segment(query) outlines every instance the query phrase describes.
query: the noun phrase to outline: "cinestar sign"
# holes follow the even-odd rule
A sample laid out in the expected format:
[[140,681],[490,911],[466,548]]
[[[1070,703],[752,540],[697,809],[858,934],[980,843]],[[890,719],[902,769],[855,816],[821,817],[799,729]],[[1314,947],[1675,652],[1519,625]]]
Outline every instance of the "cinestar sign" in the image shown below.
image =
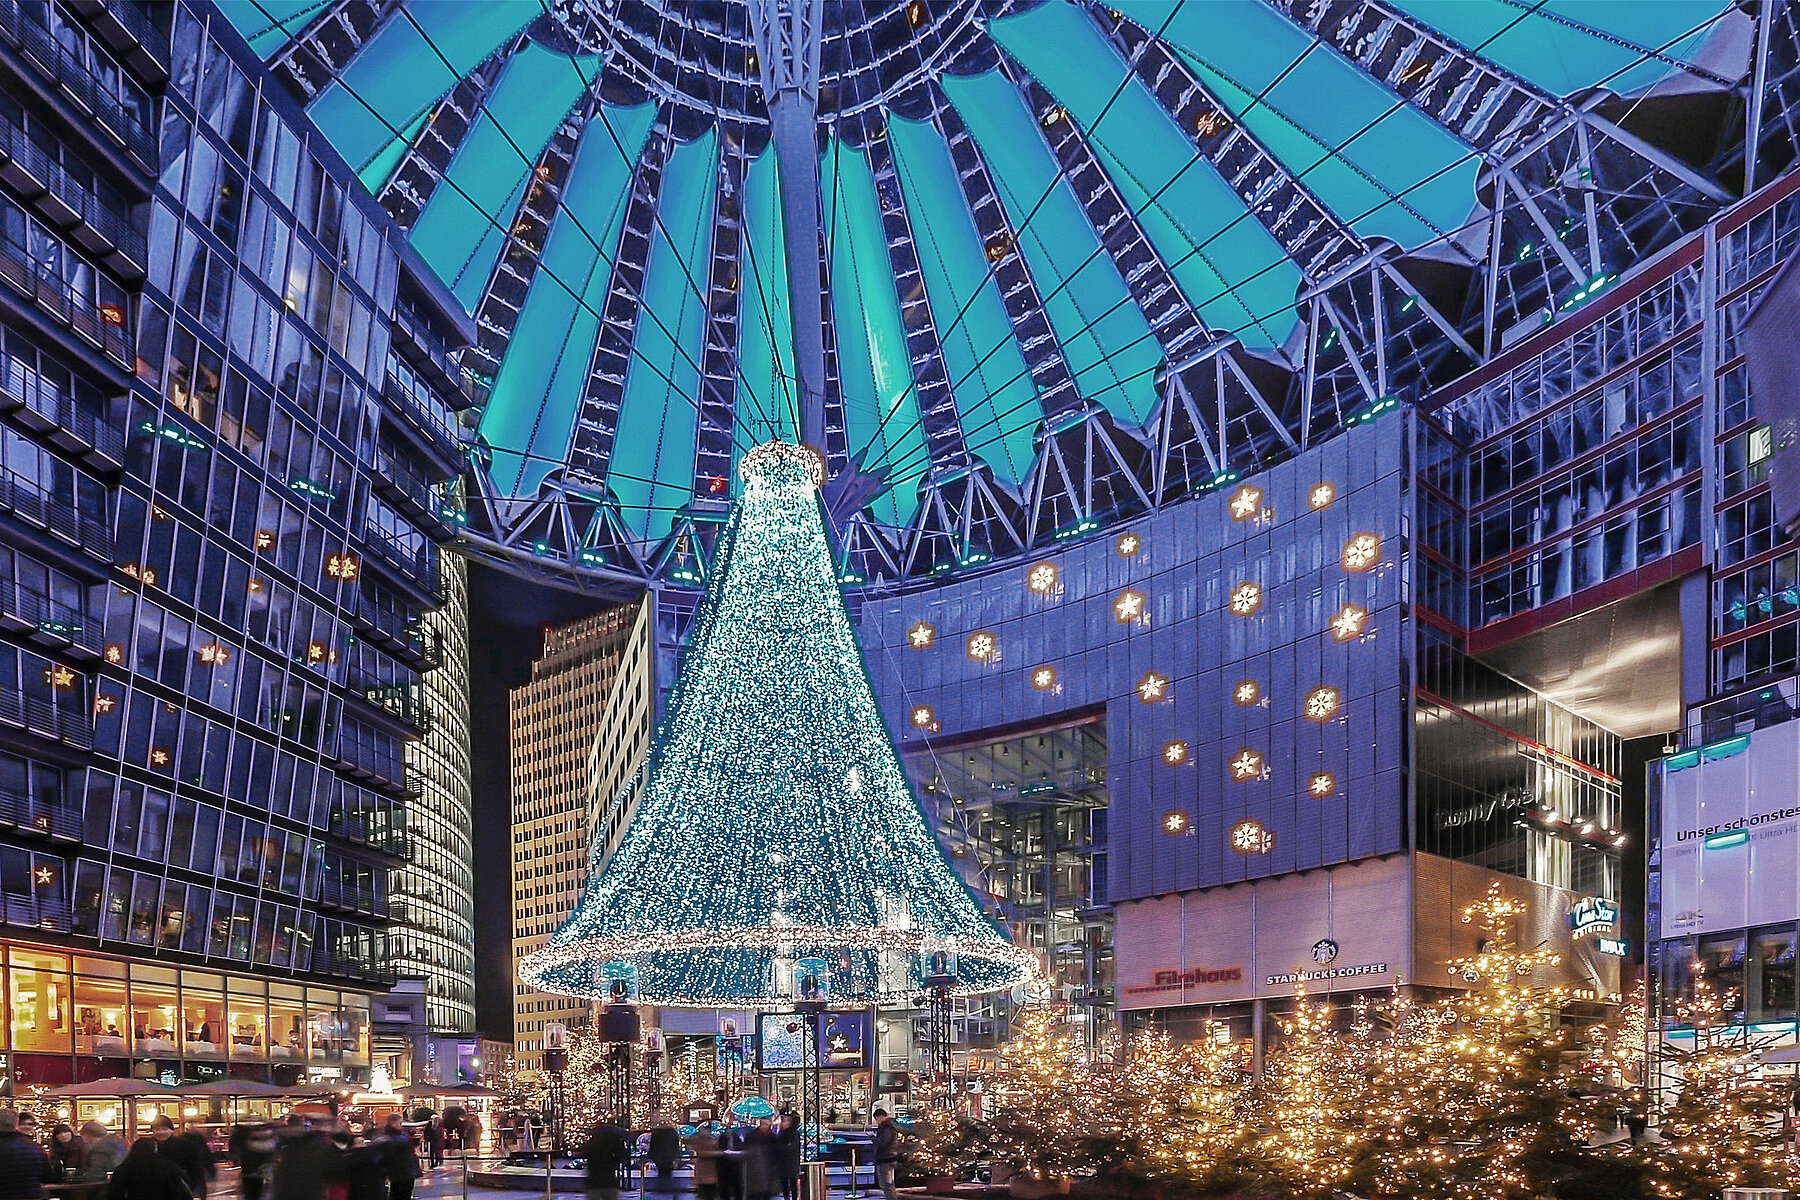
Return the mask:
[[1611,901],[1601,897],[1585,897],[1572,908],[1568,919],[1574,938],[1580,939],[1590,935],[1615,932],[1620,918],[1620,908]]

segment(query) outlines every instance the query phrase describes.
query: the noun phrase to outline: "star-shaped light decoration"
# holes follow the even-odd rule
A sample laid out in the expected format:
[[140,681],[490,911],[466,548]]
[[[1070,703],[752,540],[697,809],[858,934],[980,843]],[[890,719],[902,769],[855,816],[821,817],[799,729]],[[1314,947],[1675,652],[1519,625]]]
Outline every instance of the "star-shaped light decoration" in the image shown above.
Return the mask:
[[1259,681],[1247,678],[1238,681],[1234,686],[1232,692],[1232,700],[1235,705],[1244,707],[1253,706],[1259,703],[1261,696]]
[[1234,492],[1227,503],[1233,522],[1241,522],[1260,515],[1264,494],[1263,489],[1249,484],[1242,484]]
[[1118,535],[1115,544],[1116,553],[1121,557],[1129,558],[1138,555],[1143,545],[1143,540],[1140,534],[1134,531],[1127,531]]
[[1274,835],[1259,821],[1253,818],[1245,818],[1231,826],[1228,833],[1228,844],[1233,851],[1245,855],[1269,854],[1274,846]]
[[1379,563],[1381,556],[1381,539],[1377,534],[1370,532],[1357,532],[1343,544],[1341,555],[1341,566],[1348,573],[1366,573]]
[[1242,581],[1234,586],[1229,598],[1229,609],[1232,614],[1242,617],[1248,617],[1254,614],[1261,608],[1263,601],[1262,588],[1260,584],[1252,581]]
[[166,747],[158,746],[152,746],[149,751],[148,760],[150,766],[157,767],[168,767],[172,760],[172,754]]
[[1341,703],[1339,689],[1329,685],[1320,685],[1306,695],[1303,705],[1303,715],[1306,720],[1317,723],[1329,722],[1339,711]]
[[910,712],[910,722],[915,728],[926,729],[934,729],[938,726],[934,709],[929,705],[914,705]]
[[998,646],[996,637],[991,631],[979,630],[969,634],[966,643],[966,655],[970,660],[984,663],[994,661],[998,655]]
[[1156,703],[1167,698],[1169,687],[1169,677],[1153,670],[1146,673],[1134,686],[1141,703]]
[[1242,747],[1228,763],[1228,771],[1233,781],[1246,782],[1260,779],[1263,775],[1265,759],[1263,753],[1249,747]]
[[95,693],[93,705],[95,715],[109,715],[116,710],[118,703],[118,697],[112,694],[102,693]]
[[107,664],[117,666],[123,664],[125,656],[122,643],[114,642],[109,642],[104,645],[102,657]]
[[1046,664],[1034,668],[1030,673],[1030,684],[1034,690],[1045,691],[1051,691],[1055,689],[1057,682],[1057,674],[1055,666]]
[[349,582],[357,580],[360,574],[360,560],[356,554],[347,550],[342,552],[335,552],[327,556],[326,575],[331,579],[343,582]]
[[1032,594],[1045,595],[1053,594],[1057,589],[1059,581],[1059,570],[1056,564],[1049,562],[1040,562],[1027,569],[1027,588]]
[[254,534],[253,543],[255,549],[260,552],[265,552],[273,549],[276,542],[276,535],[274,531],[269,529],[257,529]]
[[33,868],[33,877],[35,886],[42,887],[53,886],[56,882],[56,872],[54,867],[48,864],[42,864]]
[[1337,497],[1337,490],[1334,484],[1328,481],[1320,481],[1311,488],[1308,494],[1308,503],[1311,510],[1316,511],[1321,511],[1330,507]]
[[1365,633],[1368,619],[1368,611],[1365,607],[1352,603],[1345,603],[1331,619],[1330,628],[1335,641],[1343,643],[1355,640]]
[[1184,740],[1172,740],[1165,743],[1162,749],[1162,761],[1168,765],[1181,765],[1187,762],[1189,757],[1189,744]]
[[909,648],[922,649],[931,647],[935,641],[936,627],[932,624],[923,620],[918,620],[907,630],[907,637]]
[[1323,798],[1334,794],[1337,789],[1337,780],[1331,772],[1319,772],[1310,776],[1308,783],[1308,793],[1315,798]]
[[1178,836],[1187,832],[1191,826],[1191,819],[1185,811],[1177,809],[1171,809],[1164,813],[1162,820],[1162,828],[1166,835]]
[[60,664],[46,664],[42,670],[42,676],[45,684],[55,689],[73,689],[76,685],[77,675],[73,670]]
[[1117,595],[1113,603],[1113,609],[1116,621],[1121,624],[1137,622],[1146,616],[1146,596],[1143,592],[1127,587]]
[[227,665],[231,659],[231,649],[223,644],[215,642],[210,642],[197,647],[196,652],[198,658],[203,665],[216,666]]

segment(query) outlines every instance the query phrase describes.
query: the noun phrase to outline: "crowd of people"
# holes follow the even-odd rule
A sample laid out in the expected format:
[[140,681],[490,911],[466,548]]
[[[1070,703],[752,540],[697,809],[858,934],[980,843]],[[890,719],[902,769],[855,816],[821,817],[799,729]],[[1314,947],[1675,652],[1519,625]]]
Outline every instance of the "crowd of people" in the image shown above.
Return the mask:
[[[0,1109],[0,1200],[40,1200],[47,1185],[86,1185],[61,1189],[99,1200],[205,1200],[218,1175],[215,1157],[206,1139],[198,1131],[179,1131],[171,1118],[157,1115],[146,1134],[128,1145],[98,1121],[87,1121],[78,1131],[63,1123],[54,1127],[47,1145],[40,1143],[35,1116],[28,1111]],[[241,1200],[412,1200],[415,1182],[422,1175],[411,1131],[396,1112],[378,1129],[364,1129],[342,1120],[313,1125],[300,1115],[290,1115],[284,1124],[245,1124],[232,1129],[225,1153],[238,1170]]]

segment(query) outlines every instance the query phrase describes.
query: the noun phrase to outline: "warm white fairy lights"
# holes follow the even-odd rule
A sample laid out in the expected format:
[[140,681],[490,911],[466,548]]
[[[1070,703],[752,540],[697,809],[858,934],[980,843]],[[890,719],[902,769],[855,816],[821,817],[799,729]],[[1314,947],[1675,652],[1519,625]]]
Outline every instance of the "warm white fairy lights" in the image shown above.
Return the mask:
[[[830,994],[849,1003],[905,1002],[923,985],[920,958],[941,950],[956,956],[957,995],[1009,990],[1033,975],[1033,957],[1006,939],[947,860],[921,811],[877,708],[833,566],[817,490],[823,466],[811,449],[778,443],[755,448],[741,463],[746,487],[720,537],[708,592],[695,619],[635,815],[615,853],[588,882],[571,918],[518,968],[521,981],[545,991],[595,998],[607,994],[609,966],[635,967],[639,1001],[681,1007],[756,1008],[791,1002],[798,962],[813,957],[828,963]],[[930,704],[915,704],[907,717],[913,728],[936,732],[940,722]]]

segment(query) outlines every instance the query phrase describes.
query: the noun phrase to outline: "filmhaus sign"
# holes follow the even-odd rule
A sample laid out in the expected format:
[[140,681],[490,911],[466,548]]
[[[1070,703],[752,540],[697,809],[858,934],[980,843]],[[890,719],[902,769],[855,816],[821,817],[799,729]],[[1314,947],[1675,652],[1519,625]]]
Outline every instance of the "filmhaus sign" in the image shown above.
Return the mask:
[[1153,995],[1184,992],[1195,987],[1236,983],[1243,981],[1242,965],[1220,967],[1164,968],[1153,971],[1151,984],[1127,986],[1124,990],[1127,995]]

